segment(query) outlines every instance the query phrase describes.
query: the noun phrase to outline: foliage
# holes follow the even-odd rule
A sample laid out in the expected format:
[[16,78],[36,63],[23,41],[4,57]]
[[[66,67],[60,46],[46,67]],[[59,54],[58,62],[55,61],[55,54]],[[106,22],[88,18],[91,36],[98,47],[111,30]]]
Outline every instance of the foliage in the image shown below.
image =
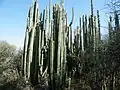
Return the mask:
[[16,90],[16,89],[18,90],[17,86],[16,88],[17,84],[17,81],[20,77],[20,72],[21,72],[19,68],[18,70],[18,66],[20,69],[21,65],[20,65],[22,60],[21,55],[22,57],[22,51],[20,50],[16,50],[16,47],[12,45],[11,45],[5,41],[0,41],[0,77],[1,75],[0,80],[0,90]]

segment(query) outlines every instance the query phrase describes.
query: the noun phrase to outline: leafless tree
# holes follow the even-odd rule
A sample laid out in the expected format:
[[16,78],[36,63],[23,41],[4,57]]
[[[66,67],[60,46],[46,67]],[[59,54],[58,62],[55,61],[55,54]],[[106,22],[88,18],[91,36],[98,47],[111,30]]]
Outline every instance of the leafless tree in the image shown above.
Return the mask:
[[120,15],[120,0],[107,0],[108,4],[107,2],[106,6],[108,9],[110,14],[112,14],[116,12],[116,13]]

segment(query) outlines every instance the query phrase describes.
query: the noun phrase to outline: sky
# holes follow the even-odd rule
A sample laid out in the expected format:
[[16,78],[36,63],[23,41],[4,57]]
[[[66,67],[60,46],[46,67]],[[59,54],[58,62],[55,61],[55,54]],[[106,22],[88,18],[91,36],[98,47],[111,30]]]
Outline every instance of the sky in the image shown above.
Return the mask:
[[[2,40],[6,41],[11,44],[17,46],[19,49],[19,47],[23,47],[24,40],[26,28],[27,18],[29,8],[32,3],[32,0],[0,0],[0,40]],[[72,7],[74,8],[75,18],[74,17],[73,28],[75,28],[78,24],[79,26],[79,20],[78,18],[85,14],[90,15],[90,0],[64,0],[65,2],[65,7],[68,14],[68,23],[71,19],[71,15]],[[94,8],[94,13],[96,16],[96,10],[100,10],[101,27],[102,26],[107,26],[107,23],[108,17],[105,13],[107,12],[104,10],[106,3],[107,5],[107,0],[93,0]],[[43,11],[44,8],[49,5],[49,0],[38,0],[39,4],[39,11]],[[107,32],[108,31],[104,28],[101,28],[101,32],[102,34],[106,34]],[[60,0],[52,0],[52,4],[59,3],[60,3]]]

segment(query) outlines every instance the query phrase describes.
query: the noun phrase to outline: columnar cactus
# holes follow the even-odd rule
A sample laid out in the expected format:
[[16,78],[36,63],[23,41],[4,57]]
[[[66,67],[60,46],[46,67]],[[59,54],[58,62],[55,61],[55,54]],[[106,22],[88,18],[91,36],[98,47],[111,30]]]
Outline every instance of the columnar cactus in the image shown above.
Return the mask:
[[119,28],[119,17],[117,13],[117,11],[114,12],[115,16],[114,14],[115,20],[115,30],[118,30]]
[[110,15],[110,21],[108,22],[109,30],[109,37],[111,40],[112,36],[112,17]]
[[97,10],[97,15],[98,27],[98,36],[99,42],[101,40],[101,36],[100,29],[100,19],[99,10]]
[[37,1],[35,1],[33,13],[33,23],[30,33],[29,42],[28,47],[28,51],[27,60],[28,60],[27,67],[28,65],[27,72],[27,79],[31,78],[30,77],[30,63],[31,65],[33,54],[32,56],[33,52],[33,49],[34,39],[36,28],[36,23],[38,22],[37,19],[38,14],[37,16],[38,12],[37,14],[38,5]]
[[[77,66],[73,68],[75,69],[76,67],[77,73],[80,72],[79,65],[82,65],[81,67],[83,67],[83,63],[81,64],[79,60],[87,62],[92,59],[92,60],[95,59],[93,55],[94,51],[95,52],[98,45],[98,41],[102,40],[101,39],[100,34],[100,27],[99,12],[97,12],[97,17],[98,19],[96,21],[96,16],[93,15],[93,7],[92,0],[91,1],[91,17],[90,15],[88,20],[87,15],[83,15],[83,17],[79,19],[79,25],[76,30],[74,37],[72,33],[73,33],[72,27],[74,16],[74,9],[72,9],[72,17],[71,21],[69,25],[67,25],[67,14],[64,8],[64,1],[62,0],[60,5],[57,4],[53,5],[53,9],[51,4],[51,0],[49,0],[49,12],[47,6],[39,16],[38,6],[38,2],[37,0],[33,3],[35,5],[30,8],[28,17],[26,34],[24,43],[23,66],[23,76],[28,79],[27,80],[32,82],[32,84],[36,84],[41,83],[41,79],[45,77],[45,72],[48,76],[49,82],[49,84],[52,90],[60,90],[60,85],[64,86],[66,79],[66,77],[71,78],[72,74],[72,69],[69,73],[68,67],[69,59],[71,63],[73,59],[68,57],[76,56],[74,57],[79,57],[79,59],[77,58],[76,62],[79,62]],[[73,41],[74,38],[74,43]]]

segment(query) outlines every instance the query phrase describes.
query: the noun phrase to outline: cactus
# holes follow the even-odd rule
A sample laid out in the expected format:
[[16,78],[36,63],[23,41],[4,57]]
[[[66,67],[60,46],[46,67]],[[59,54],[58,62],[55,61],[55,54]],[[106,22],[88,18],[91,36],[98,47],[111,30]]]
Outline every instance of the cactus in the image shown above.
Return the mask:
[[110,21],[108,22],[109,30],[109,39],[112,39],[112,17],[110,15]]
[[115,30],[118,30],[119,28],[119,17],[117,13],[117,11],[114,12],[115,16],[114,14],[115,20]]
[[23,63],[24,61],[23,66],[23,72],[22,73],[25,77],[24,77],[26,81],[26,62],[27,51],[28,39],[29,32],[28,29],[28,25],[27,28],[25,36],[24,46],[23,59]]
[[79,24],[80,30],[79,28],[80,32],[79,30],[80,41],[80,45],[79,48],[80,46],[80,51],[82,51],[82,41],[81,30],[82,32],[81,23],[81,19],[80,17],[79,22],[80,26]]
[[[26,34],[24,43],[23,64],[23,76],[34,85],[35,85],[42,82],[41,80],[46,77],[45,76],[49,75],[47,78],[49,82],[49,84],[52,90],[59,90],[65,86],[66,79],[71,78],[72,74],[72,69],[71,71],[67,69],[69,65],[67,65],[70,60],[71,63],[74,58],[72,56],[78,57],[79,58],[77,62],[84,61],[88,63],[91,59],[96,59],[93,55],[96,51],[99,44],[97,43],[101,40],[100,33],[100,26],[99,13],[97,10],[97,19],[96,20],[96,16],[93,15],[93,7],[92,0],[91,1],[91,14],[88,20],[87,15],[83,15],[82,20],[80,17],[79,21],[79,25],[75,31],[74,37],[72,34],[73,32],[72,26],[74,18],[74,10],[72,7],[72,17],[71,21],[67,26],[67,12],[65,11],[64,4],[64,0],[62,0],[60,5],[56,4],[52,7],[51,2],[51,0],[49,0],[49,12],[47,8],[47,6],[39,16],[38,5],[38,1],[35,1],[33,7],[31,7],[29,12],[27,26]],[[80,63],[76,66],[77,72],[78,73],[83,69],[79,69],[78,65],[80,65]],[[97,59],[98,59],[100,59],[98,57],[97,55]],[[95,22],[98,21],[98,24]],[[74,38],[74,42],[72,41]],[[83,68],[83,64],[82,62],[82,66]]]
[[99,10],[97,10],[97,15],[98,27],[98,34],[99,42],[101,40],[101,36],[100,29],[100,19]]
[[33,52],[33,46],[35,33],[36,29],[35,31],[37,20],[37,13],[38,15],[37,11],[38,7],[37,4],[37,0],[34,5],[33,16],[33,27],[31,28],[29,41],[28,48],[28,53],[27,58],[28,62],[27,75],[27,79],[31,78],[30,77],[30,65],[32,61],[32,58],[33,54],[32,56]]
[[87,37],[87,16],[85,14],[85,24],[84,22],[85,26],[84,25],[85,30],[84,34],[85,36],[85,40],[84,43],[85,41],[84,45],[85,43],[84,47],[85,45],[85,50],[86,50],[88,45],[86,44],[88,44]]

